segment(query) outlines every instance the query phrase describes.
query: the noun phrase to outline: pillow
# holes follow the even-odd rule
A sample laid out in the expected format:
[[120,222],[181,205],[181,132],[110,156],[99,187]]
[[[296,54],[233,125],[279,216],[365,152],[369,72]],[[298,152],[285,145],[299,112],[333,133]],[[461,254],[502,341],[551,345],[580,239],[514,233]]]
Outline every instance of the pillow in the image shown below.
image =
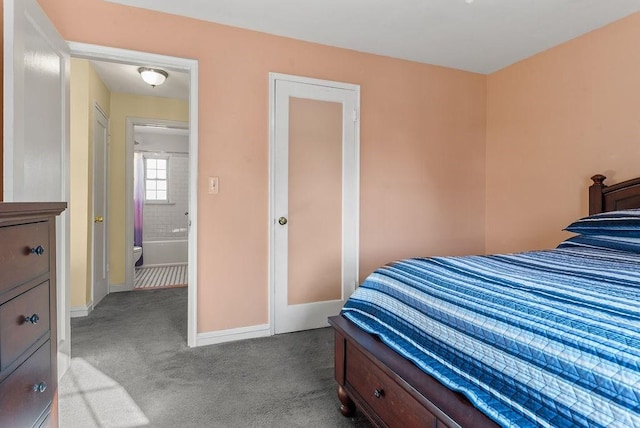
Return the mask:
[[559,244],[557,248],[583,247],[610,250],[615,250],[636,253],[640,254],[640,238],[617,236],[582,235],[578,235],[568,239]]
[[635,209],[631,210],[625,210],[606,212],[585,217],[570,224],[565,230],[576,233],[586,235],[615,236],[621,236],[640,237],[640,209]]

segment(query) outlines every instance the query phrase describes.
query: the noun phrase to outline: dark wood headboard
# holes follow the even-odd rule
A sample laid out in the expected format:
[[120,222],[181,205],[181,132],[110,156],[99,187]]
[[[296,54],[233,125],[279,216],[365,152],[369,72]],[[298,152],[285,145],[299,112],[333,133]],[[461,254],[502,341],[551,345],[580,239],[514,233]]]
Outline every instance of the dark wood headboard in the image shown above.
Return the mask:
[[589,188],[589,215],[605,212],[625,209],[640,208],[640,178],[631,179],[614,185],[608,186],[604,183],[606,176],[599,174],[591,177],[593,184]]

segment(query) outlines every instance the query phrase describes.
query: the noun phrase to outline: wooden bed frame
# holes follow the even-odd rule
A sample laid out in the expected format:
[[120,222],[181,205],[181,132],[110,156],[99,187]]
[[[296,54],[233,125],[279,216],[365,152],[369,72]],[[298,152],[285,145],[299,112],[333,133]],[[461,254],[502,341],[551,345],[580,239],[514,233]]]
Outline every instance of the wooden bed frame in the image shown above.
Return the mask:
[[[374,335],[368,334],[342,316],[328,318],[335,331],[335,377],[338,383],[338,397],[341,403],[341,413],[346,416],[354,415],[356,405],[376,427],[414,427],[498,427],[496,423],[473,406],[462,394],[452,391],[384,344]],[[604,185],[605,175],[595,175],[591,178],[593,183],[589,188],[589,214],[640,207],[640,178],[631,179],[611,186]]]

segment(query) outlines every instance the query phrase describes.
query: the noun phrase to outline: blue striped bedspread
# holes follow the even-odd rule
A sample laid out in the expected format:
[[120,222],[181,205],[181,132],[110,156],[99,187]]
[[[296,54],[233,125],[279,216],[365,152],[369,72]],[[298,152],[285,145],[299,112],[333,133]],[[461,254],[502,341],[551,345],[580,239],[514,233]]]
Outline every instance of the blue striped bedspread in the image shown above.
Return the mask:
[[504,427],[640,427],[640,254],[611,250],[571,247],[552,250],[503,255],[406,259],[381,268],[370,275],[348,300],[341,313],[365,331],[378,335],[383,342],[451,389],[462,393],[481,411]]

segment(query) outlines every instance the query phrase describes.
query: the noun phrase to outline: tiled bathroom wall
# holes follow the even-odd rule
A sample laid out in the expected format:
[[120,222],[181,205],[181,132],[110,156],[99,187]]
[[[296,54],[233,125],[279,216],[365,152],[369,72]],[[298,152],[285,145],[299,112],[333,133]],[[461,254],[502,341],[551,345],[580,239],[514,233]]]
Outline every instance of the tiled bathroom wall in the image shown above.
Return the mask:
[[187,224],[188,218],[185,214],[188,210],[188,179],[189,173],[188,169],[189,159],[187,154],[169,154],[169,199],[169,204],[146,203],[144,207],[144,216],[143,241],[187,240]]

